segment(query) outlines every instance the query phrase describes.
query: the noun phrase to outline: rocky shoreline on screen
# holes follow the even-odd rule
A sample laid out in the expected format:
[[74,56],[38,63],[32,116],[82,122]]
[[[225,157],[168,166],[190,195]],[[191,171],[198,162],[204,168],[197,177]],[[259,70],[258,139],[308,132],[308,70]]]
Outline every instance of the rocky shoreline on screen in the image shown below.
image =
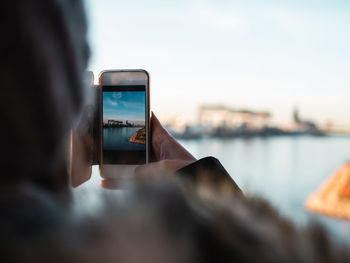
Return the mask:
[[142,144],[146,144],[146,133],[145,128],[143,128],[135,132],[129,140],[130,143]]

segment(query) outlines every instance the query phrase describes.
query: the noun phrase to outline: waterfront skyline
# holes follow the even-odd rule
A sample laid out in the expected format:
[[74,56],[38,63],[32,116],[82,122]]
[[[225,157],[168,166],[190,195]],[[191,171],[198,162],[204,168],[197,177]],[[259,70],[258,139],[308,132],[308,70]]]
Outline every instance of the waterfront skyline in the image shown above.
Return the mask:
[[92,47],[92,58],[90,65],[96,76],[102,69],[123,68],[144,68],[151,73],[151,91],[152,109],[163,120],[180,115],[188,121],[195,121],[200,104],[223,104],[234,107],[271,112],[273,121],[277,123],[287,123],[291,120],[290,113],[297,106],[306,117],[322,125],[331,121],[336,126],[350,126],[350,105],[348,101],[350,94],[350,35],[350,3],[346,1],[242,1],[189,1],[181,0],[171,4],[154,0],[143,2],[139,0],[123,1],[96,1],[86,0],[88,9],[90,29],[89,37]]

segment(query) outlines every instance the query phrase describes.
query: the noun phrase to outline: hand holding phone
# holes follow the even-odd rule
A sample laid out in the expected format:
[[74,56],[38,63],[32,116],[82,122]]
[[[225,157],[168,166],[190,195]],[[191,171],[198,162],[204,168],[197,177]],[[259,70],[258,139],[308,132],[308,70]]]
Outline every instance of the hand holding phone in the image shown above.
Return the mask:
[[[196,161],[194,157],[164,129],[160,122],[153,113],[151,118],[152,134],[152,146],[154,157],[154,162],[136,167],[134,174],[135,178],[140,178],[152,176],[163,176],[168,174],[172,174],[178,170]],[[101,182],[101,186],[105,188],[112,189],[118,189],[120,186],[118,180],[106,179]]]
[[[83,123],[92,129],[77,133],[83,136],[73,136],[72,186],[76,186],[85,181],[91,176],[91,165],[100,164],[101,176],[105,178],[102,186],[119,184],[121,178],[137,176],[159,175],[175,171],[197,160],[173,138],[162,126],[156,117],[152,116],[152,134],[153,140],[151,140],[151,132],[149,94],[149,76],[147,72],[142,70],[124,70],[122,71],[105,71],[101,73],[98,86],[93,86],[93,82],[89,84],[92,91],[98,91],[88,106],[85,110],[89,109],[91,117],[82,119]],[[151,147],[153,151],[154,162],[149,164],[151,156]],[[86,160],[85,156],[90,156],[90,160]],[[84,157],[84,160],[76,157]]]

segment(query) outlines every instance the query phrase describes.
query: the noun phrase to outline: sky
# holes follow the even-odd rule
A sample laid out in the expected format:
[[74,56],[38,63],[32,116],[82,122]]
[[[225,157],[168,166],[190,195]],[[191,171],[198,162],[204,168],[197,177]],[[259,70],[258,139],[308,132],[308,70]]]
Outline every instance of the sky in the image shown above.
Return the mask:
[[135,92],[103,92],[103,121],[114,120],[142,122],[146,121],[145,120],[145,92],[133,91]]
[[161,120],[165,120],[180,116],[193,123],[197,119],[199,104],[222,104],[234,108],[268,111],[272,113],[273,122],[285,124],[290,123],[293,109],[298,106],[301,117],[315,121],[322,125],[330,121],[337,126],[350,126],[350,102],[350,6],[350,0],[281,0],[277,1],[243,0],[230,1],[226,0],[179,0],[175,1],[159,0],[130,0],[126,1],[114,0],[85,0],[90,28],[89,37],[92,54],[89,67],[98,76],[99,72],[106,69],[139,68],[147,69],[151,76],[151,108]]

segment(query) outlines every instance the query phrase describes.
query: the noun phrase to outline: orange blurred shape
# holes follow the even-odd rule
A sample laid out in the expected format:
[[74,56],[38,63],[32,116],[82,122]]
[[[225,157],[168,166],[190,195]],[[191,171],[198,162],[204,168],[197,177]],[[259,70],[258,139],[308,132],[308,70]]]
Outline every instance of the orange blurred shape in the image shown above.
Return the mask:
[[341,187],[340,192],[340,196],[343,198],[350,198],[350,185],[343,185],[345,186]]

